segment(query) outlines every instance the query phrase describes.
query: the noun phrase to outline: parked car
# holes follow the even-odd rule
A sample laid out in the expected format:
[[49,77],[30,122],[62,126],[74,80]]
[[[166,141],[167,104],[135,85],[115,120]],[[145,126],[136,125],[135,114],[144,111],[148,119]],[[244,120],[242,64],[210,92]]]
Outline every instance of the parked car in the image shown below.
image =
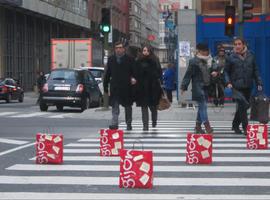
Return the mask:
[[82,69],[87,69],[92,73],[95,78],[95,79],[98,83],[99,89],[100,89],[103,95],[103,84],[104,68],[102,67],[79,67]]
[[24,91],[21,87],[18,82],[11,78],[0,78],[0,100],[4,100],[8,103],[9,103],[13,100],[18,100],[19,102],[23,102],[24,98]]
[[40,108],[41,111],[47,111],[49,106],[56,106],[57,110],[62,111],[64,106],[77,107],[81,108],[81,111],[83,111],[90,107],[99,106],[102,104],[102,95],[99,89],[98,84],[95,80],[94,76],[86,69],[76,69],[60,68],[52,70],[48,78],[47,82],[44,86],[41,93]]

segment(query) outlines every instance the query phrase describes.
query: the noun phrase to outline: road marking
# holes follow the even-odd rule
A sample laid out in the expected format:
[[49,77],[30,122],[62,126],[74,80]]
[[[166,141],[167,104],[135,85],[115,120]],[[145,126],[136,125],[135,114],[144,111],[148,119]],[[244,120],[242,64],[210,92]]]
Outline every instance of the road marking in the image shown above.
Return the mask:
[[33,113],[23,114],[12,116],[9,117],[16,118],[25,118],[38,116],[47,115],[47,113],[37,112]]
[[0,116],[3,116],[16,114],[19,112],[2,112],[1,111]]
[[[87,177],[65,176],[33,176],[35,177],[27,176],[0,176],[0,184],[23,184],[27,185],[32,184],[63,185],[100,185],[104,186],[108,185],[118,187],[119,181],[119,177]],[[154,186],[202,186],[206,187],[209,186],[250,186],[254,187],[259,186],[265,186],[270,187],[270,179],[258,178],[182,178],[184,177],[178,178],[171,178],[167,177],[165,178],[154,178]]]
[[[188,145],[185,143],[168,143],[167,144],[157,143],[159,144],[155,143],[151,144],[147,143],[143,143],[142,146],[145,147],[185,147]],[[245,148],[246,146],[246,144],[244,143],[231,143],[233,144],[227,143],[214,143],[213,141],[212,146],[213,147],[236,147]],[[90,143],[70,143],[64,146],[71,147],[100,147],[100,144]],[[133,147],[134,145],[135,144],[129,143],[124,143],[124,147]]]
[[[123,193],[68,193],[47,193],[43,192],[39,193],[35,192],[16,192],[18,193],[10,192],[0,192],[0,199],[19,199],[19,200],[23,199],[32,200],[41,199],[43,200],[46,196],[46,199],[50,199],[61,200],[59,199],[72,200],[76,199],[85,200],[93,199],[100,200],[111,200],[113,199],[124,200],[131,199],[129,200],[148,199],[153,199],[162,200],[166,199],[175,200],[185,199],[192,200],[199,200],[197,199],[204,200],[241,200],[245,199],[246,200],[270,200],[270,195],[235,195],[225,194],[227,195],[222,194],[218,195],[198,194],[194,195],[186,194],[145,194],[131,193],[131,191],[125,194]],[[154,187],[155,189],[155,184]]]
[[17,140],[2,138],[0,138],[0,143],[15,144],[22,145],[28,143],[28,141]]
[[[253,172],[270,172],[270,166],[225,166],[203,165],[196,165],[174,166],[165,166],[155,165],[154,168],[154,172]],[[62,165],[47,165],[27,164],[16,164],[5,169],[9,170],[32,171],[119,171],[119,164],[115,165],[66,165],[68,164]],[[267,179],[269,182],[270,183],[270,179]]]
[[[270,157],[213,157],[213,162],[249,162],[247,163],[254,162],[268,162],[270,161]],[[120,159],[119,157],[115,157],[95,156],[64,156],[63,159],[65,161],[84,161],[111,162],[120,161]],[[176,157],[170,156],[153,156],[153,161],[158,162],[160,161],[165,162],[185,162],[186,158],[185,156],[174,156]],[[35,157],[32,158],[28,160],[34,160],[37,158]]]
[[[186,135],[184,136],[179,136],[179,137],[174,139],[170,138],[151,138],[153,137],[147,138],[139,138],[137,139],[143,142],[163,142],[161,143],[168,142],[187,142]],[[216,142],[246,142],[246,138],[215,138],[215,136],[213,136],[213,141]],[[83,139],[79,139],[78,142],[99,142],[100,140],[100,138],[87,138]],[[133,142],[137,140],[133,139],[129,139],[125,138],[124,141],[125,142]]]
[[0,156],[5,155],[9,153],[11,153],[25,148],[31,146],[35,144],[35,142],[33,143],[27,144],[25,145],[10,149],[6,151],[2,152],[0,152]]
[[67,113],[63,113],[65,114],[60,114],[56,115],[48,116],[48,118],[62,118],[69,117],[73,114]]
[[[213,154],[252,154],[270,154],[270,150],[257,150],[245,149],[247,150],[239,149],[213,149]],[[153,153],[165,154],[170,153],[176,153],[178,154],[187,152],[186,151],[186,149],[153,149],[146,149],[144,148],[145,151],[153,151]],[[99,149],[77,149],[73,148],[75,149],[64,149],[64,153],[99,153]]]

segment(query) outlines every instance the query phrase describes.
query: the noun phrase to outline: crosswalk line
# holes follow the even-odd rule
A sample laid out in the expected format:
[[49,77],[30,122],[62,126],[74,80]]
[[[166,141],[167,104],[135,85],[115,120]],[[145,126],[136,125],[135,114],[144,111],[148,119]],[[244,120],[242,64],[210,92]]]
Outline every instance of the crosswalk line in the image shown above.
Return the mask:
[[0,116],[4,116],[13,115],[17,114],[19,112],[2,112],[1,111]]
[[0,143],[12,144],[21,145],[28,143],[28,141],[16,140],[12,139],[0,138]]
[[[171,148],[174,147],[178,148],[182,147],[186,147],[186,143],[157,143],[151,144],[147,143],[143,143],[142,146],[145,147],[167,147]],[[215,147],[234,147],[245,148],[246,146],[246,144],[244,143],[213,143],[212,146]],[[99,147],[100,145],[101,144],[93,143],[71,143],[64,146],[71,147]],[[131,143],[126,143],[125,142],[124,147],[132,147],[135,145]]]
[[[157,172],[252,172],[266,172],[270,172],[270,167],[268,166],[248,166],[250,165],[242,166],[226,166],[204,165],[194,165],[174,166],[170,165],[166,166],[155,165],[154,167],[154,171]],[[119,171],[119,166],[118,164],[112,165],[67,165],[69,164],[61,165],[48,165],[26,164],[16,164],[12,166],[5,169],[9,170],[32,171]],[[269,178],[269,182],[270,184],[270,180]]]
[[196,200],[200,199],[201,200],[244,200],[242,199],[249,200],[270,200],[270,195],[253,195],[225,194],[227,195],[222,194],[218,195],[204,194],[156,194],[150,193],[152,194],[143,193],[145,194],[135,193],[130,193],[132,192],[122,194],[120,193],[51,193],[41,192],[43,193],[33,192],[20,192],[16,193],[10,192],[0,192],[0,199],[12,199],[16,200],[16,199],[20,200],[25,199],[30,200],[35,199],[44,199],[44,198],[48,199],[61,200],[59,199],[72,200],[76,199],[85,200],[93,199],[98,200],[110,200],[114,199],[121,200],[128,200],[148,199],[165,200],[163,199],[177,200],[181,199]]
[[[176,138],[151,138],[153,137],[147,138],[143,137],[139,139],[142,142],[153,142],[157,143],[162,142],[162,143],[169,142],[187,142],[186,135],[184,136],[179,136]],[[246,142],[246,138],[215,138],[215,136],[212,137],[214,137],[213,140],[215,142]],[[78,142],[98,142],[101,140],[98,138],[86,138],[82,139],[79,139]],[[125,138],[124,141],[125,142],[133,142],[136,140],[132,139]]]
[[[213,154],[234,154],[238,155],[239,154],[270,154],[270,150],[260,150],[242,149],[213,149]],[[144,148],[145,151],[153,151],[153,153],[164,154],[172,153],[176,154],[185,153],[185,149],[181,148],[183,149],[158,149]],[[74,148],[70,149],[65,148],[63,151],[65,152],[63,153],[99,153],[99,149],[78,149]]]
[[37,112],[33,113],[22,114],[18,115],[12,116],[9,117],[16,118],[22,118],[35,117],[45,115],[47,115],[47,113]]
[[[215,156],[214,158],[213,156],[213,162],[245,162],[249,163],[256,162],[270,162],[270,157],[261,157],[263,156],[257,157],[219,157]],[[67,161],[87,161],[106,162],[111,162],[120,161],[120,158],[118,157],[95,156],[94,156],[64,156],[63,158],[64,162]],[[156,162],[185,162],[186,158],[185,156],[153,156],[153,161]],[[34,157],[29,160],[35,160],[36,158]]]
[[[113,186],[118,187],[119,177],[92,177],[60,176],[0,176],[0,184],[22,184],[26,185],[33,184],[37,184],[44,185],[42,184],[55,185],[88,185],[86,186],[92,185]],[[270,179],[260,178],[182,178],[184,177],[178,178],[173,178],[168,177],[164,178],[154,178],[154,185],[157,186],[205,186],[203,187],[212,186],[250,186],[254,187],[258,186],[269,187],[270,185]]]

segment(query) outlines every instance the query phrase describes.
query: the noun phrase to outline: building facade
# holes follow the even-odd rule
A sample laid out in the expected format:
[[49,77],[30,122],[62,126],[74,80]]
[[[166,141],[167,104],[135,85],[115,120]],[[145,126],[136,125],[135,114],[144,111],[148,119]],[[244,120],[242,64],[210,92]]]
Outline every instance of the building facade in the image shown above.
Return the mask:
[[37,73],[40,71],[49,72],[50,68],[50,38],[62,38],[69,37],[73,38],[88,37],[90,36],[90,21],[88,18],[88,0],[11,0],[0,0],[0,77],[12,77],[19,80],[25,90],[33,90],[33,87],[36,83]]

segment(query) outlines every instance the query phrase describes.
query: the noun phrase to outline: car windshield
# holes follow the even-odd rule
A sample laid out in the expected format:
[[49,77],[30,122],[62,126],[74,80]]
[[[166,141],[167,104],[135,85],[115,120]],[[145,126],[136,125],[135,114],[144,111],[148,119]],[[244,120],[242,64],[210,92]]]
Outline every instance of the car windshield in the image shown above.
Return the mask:
[[67,71],[63,70],[58,70],[56,71],[52,71],[49,77],[49,80],[75,80],[77,75],[78,74],[74,71],[68,70]]
[[102,78],[102,71],[100,70],[94,69],[90,69],[91,72],[95,78]]

